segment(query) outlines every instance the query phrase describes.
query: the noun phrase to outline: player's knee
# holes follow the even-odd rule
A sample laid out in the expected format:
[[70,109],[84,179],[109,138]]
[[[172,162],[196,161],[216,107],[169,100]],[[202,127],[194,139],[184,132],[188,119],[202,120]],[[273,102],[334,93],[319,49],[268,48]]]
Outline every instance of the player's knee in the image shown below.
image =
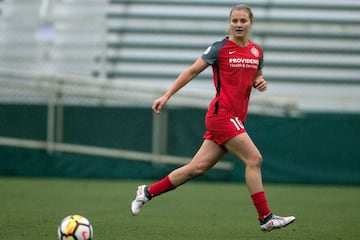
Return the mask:
[[199,163],[195,165],[192,172],[194,176],[194,177],[203,175],[204,174],[208,171],[209,167],[207,164]]
[[263,160],[262,156],[260,155],[262,154],[258,154],[253,156],[247,161],[247,166],[250,167],[257,168],[261,168]]

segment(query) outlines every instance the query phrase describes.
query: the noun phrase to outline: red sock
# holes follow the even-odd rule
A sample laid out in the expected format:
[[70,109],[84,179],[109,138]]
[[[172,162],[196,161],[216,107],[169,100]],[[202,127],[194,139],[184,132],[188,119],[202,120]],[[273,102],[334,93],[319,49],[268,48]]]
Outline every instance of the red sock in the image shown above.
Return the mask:
[[151,196],[152,197],[157,196],[161,194],[172,190],[176,188],[171,182],[169,176],[166,176],[166,177],[159,181],[153,184],[147,189]]
[[252,200],[254,205],[255,205],[259,218],[260,221],[263,221],[271,212],[268,205],[265,194],[264,192],[258,192],[256,193],[251,195]]

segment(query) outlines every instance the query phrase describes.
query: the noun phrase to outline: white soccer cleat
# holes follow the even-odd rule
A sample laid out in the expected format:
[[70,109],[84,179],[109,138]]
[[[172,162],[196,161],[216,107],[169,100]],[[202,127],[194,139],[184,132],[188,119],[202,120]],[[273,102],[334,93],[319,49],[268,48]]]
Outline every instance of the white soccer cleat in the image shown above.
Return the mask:
[[142,186],[138,186],[138,188],[135,199],[132,201],[131,206],[131,212],[133,216],[139,214],[141,207],[147,202],[151,199],[151,198],[148,192],[147,191],[147,186],[145,185],[140,185]]
[[274,229],[278,229],[286,226],[294,222],[296,218],[293,216],[284,217],[278,216],[271,214],[270,216],[261,223],[260,227],[262,231],[270,231]]

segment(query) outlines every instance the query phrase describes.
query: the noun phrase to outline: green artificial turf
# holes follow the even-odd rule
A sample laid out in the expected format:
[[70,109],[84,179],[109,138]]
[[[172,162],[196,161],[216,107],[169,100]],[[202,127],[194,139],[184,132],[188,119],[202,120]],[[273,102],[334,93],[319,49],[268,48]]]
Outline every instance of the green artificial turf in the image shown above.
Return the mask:
[[57,227],[63,217],[72,214],[80,214],[88,218],[94,227],[94,240],[128,240],[132,239],[159,240],[178,240],[182,239],[191,240],[220,240],[235,239],[258,240],[284,239],[301,240],[319,239],[336,240],[350,240],[357,239],[360,235],[359,221],[360,211],[360,187],[335,186],[264,185],[270,207],[277,215],[294,215],[298,218],[295,223],[283,229],[265,233],[260,231],[256,213],[245,185],[240,183],[214,183],[192,182],[182,186],[176,190],[158,197],[146,204],[139,215],[133,218],[130,213],[130,203],[135,195],[137,185],[152,182],[85,180],[43,179],[27,178],[0,178],[0,239],[9,240],[31,239],[42,240],[57,239]]

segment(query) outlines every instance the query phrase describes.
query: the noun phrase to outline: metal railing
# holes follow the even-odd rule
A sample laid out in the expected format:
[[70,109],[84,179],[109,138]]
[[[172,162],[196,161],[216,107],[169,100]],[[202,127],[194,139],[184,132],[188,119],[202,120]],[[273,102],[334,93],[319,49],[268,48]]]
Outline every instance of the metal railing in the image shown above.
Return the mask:
[[[92,105],[94,99],[103,104],[105,100],[110,100],[119,104],[148,104],[151,96],[143,97],[147,95],[153,95],[159,91],[150,87],[142,87],[136,86],[126,83],[101,80],[93,78],[68,76],[29,72],[25,72],[10,70],[0,70],[0,88],[3,93],[10,92],[8,102],[21,102],[22,100],[13,95],[14,91],[19,95],[31,93],[34,103],[42,102],[47,105],[47,112],[46,141],[24,139],[7,137],[0,136],[0,145],[25,148],[46,150],[50,154],[57,152],[65,152],[110,157],[140,161],[150,161],[154,163],[179,164],[184,164],[190,161],[188,157],[173,156],[167,155],[162,145],[166,144],[166,139],[163,139],[163,134],[156,134],[163,131],[163,120],[160,116],[161,122],[154,120],[153,128],[155,143],[152,148],[152,153],[126,150],[62,143],[62,135],[63,109],[64,105],[80,99],[87,99],[92,101]],[[232,164],[224,161],[217,164],[215,168],[223,170],[232,170]],[[72,99],[69,103],[68,99]]]
[[[4,69],[0,69],[0,87],[4,97],[6,92],[11,92],[8,97],[7,102],[16,102],[23,101],[18,97],[24,94],[28,94],[33,100],[26,99],[26,103],[42,103],[47,105],[47,126],[46,141],[33,140],[4,137],[0,137],[0,145],[13,146],[25,148],[45,149],[50,155],[54,152],[67,152],[91,155],[96,155],[135,160],[142,161],[150,161],[158,163],[183,164],[189,162],[190,158],[175,156],[170,156],[166,154],[166,135],[167,117],[166,110],[159,116],[154,114],[153,123],[153,144],[151,153],[124,150],[62,143],[63,106],[68,104],[70,105],[79,101],[83,104],[88,104],[103,105],[107,103],[122,105],[146,105],[150,106],[153,99],[165,91],[165,87],[152,86],[152,85],[139,84],[135,81],[118,81],[88,77],[71,76],[55,74],[42,73]],[[195,90],[180,91],[169,104],[171,106],[183,106],[199,108],[206,108],[209,100],[213,94],[213,91]],[[253,100],[252,104],[256,105],[266,113],[275,108],[282,114],[290,115],[296,112],[296,103],[288,99],[272,98],[260,100]],[[218,163],[215,168],[226,170],[232,169],[232,164],[228,162],[224,161]]]

